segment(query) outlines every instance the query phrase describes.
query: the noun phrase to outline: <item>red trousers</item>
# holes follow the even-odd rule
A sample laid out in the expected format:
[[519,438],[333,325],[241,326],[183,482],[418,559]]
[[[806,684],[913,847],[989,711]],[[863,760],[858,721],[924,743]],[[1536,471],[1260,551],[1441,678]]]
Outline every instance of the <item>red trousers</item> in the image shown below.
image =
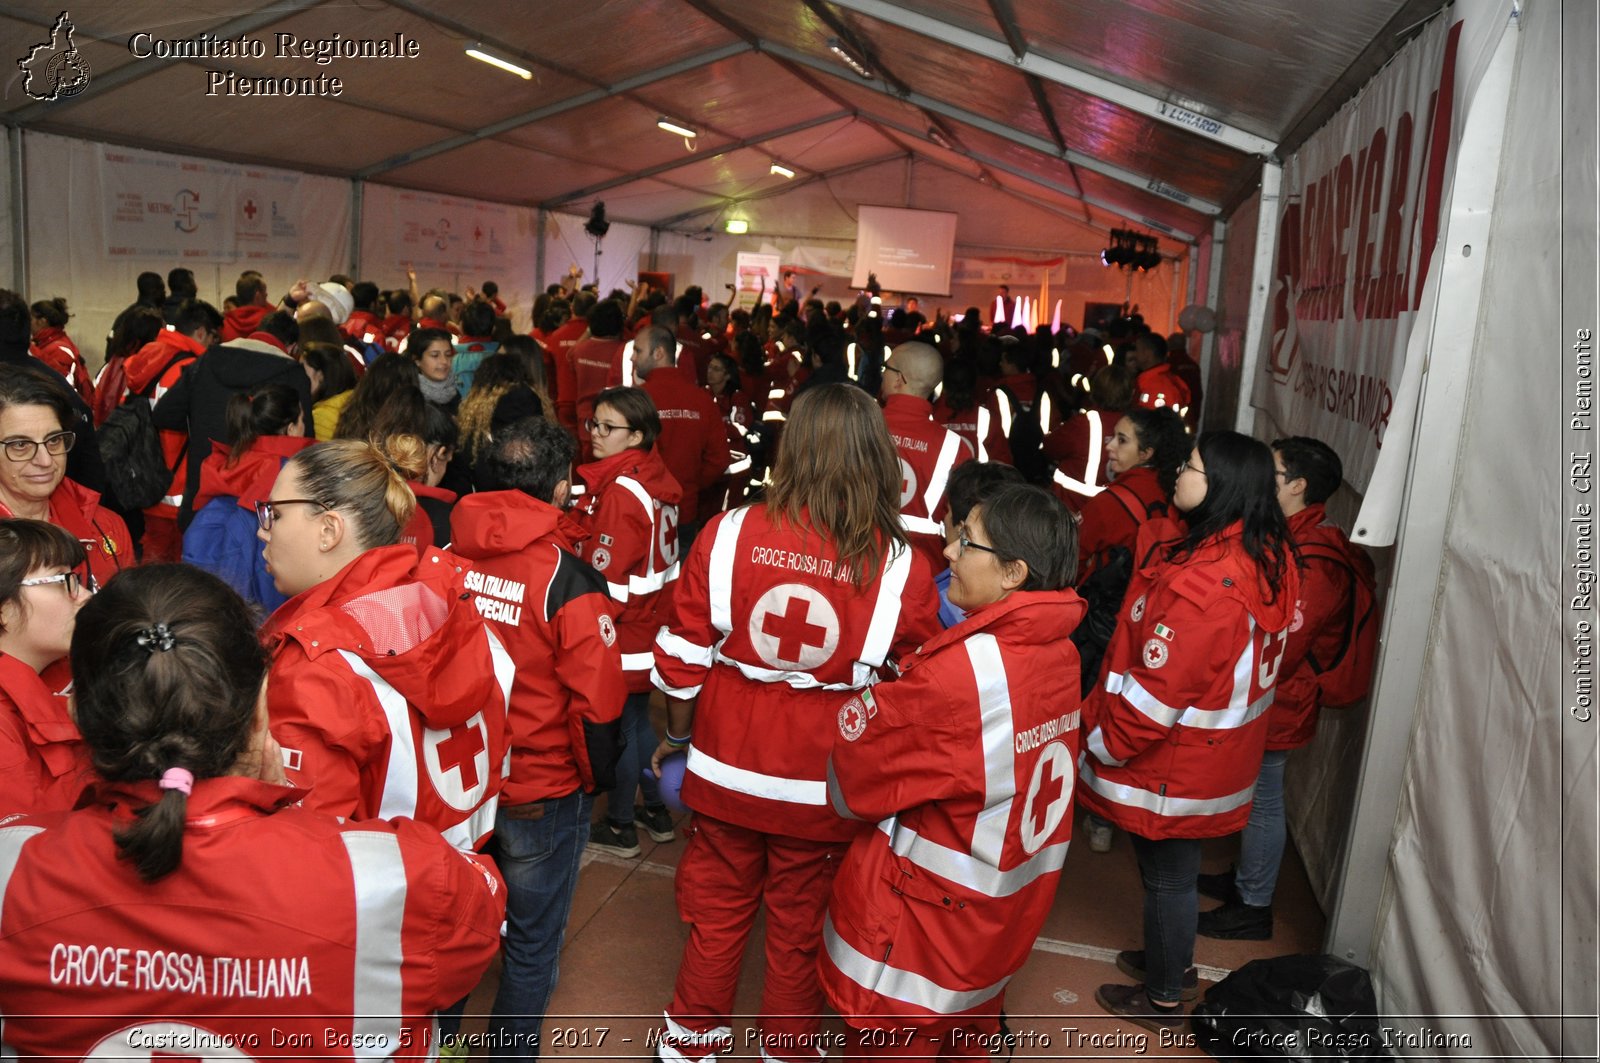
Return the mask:
[[817,973],[817,956],[822,940],[822,922],[833,878],[848,843],[820,842],[761,832],[697,814],[676,874],[676,895],[681,919],[690,926],[660,1053],[667,1063],[704,1058],[734,1049],[731,1017],[745,945],[763,900],[766,908],[765,973],[760,1022],[763,1052],[771,1058],[798,1063],[815,1063],[823,1054],[818,1037],[824,1000]]

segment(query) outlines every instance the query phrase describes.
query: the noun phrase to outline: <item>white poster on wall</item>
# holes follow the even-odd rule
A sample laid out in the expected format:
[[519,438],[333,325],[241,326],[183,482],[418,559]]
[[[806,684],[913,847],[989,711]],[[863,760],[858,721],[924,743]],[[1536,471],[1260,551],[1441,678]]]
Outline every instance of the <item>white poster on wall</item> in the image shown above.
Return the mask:
[[388,224],[396,235],[397,251],[402,262],[408,262],[420,273],[464,271],[471,274],[503,272],[512,265],[511,255],[516,228],[515,207],[478,200],[470,200],[422,192],[400,191],[391,200],[392,215],[385,219],[367,218],[367,224]]
[[1003,285],[1020,285],[1037,286],[1047,278],[1051,284],[1063,284],[1066,280],[1066,257],[1043,259],[1012,257],[987,257],[957,256],[953,262],[951,278],[952,284]]
[[301,260],[302,175],[286,171],[152,153],[118,147],[98,147],[105,216],[106,254],[113,260],[162,258],[197,263],[295,262]]
[[736,259],[736,279],[735,308],[749,309],[761,302],[770,300],[773,293],[781,282],[780,269],[780,256],[776,254],[749,252],[738,252]]

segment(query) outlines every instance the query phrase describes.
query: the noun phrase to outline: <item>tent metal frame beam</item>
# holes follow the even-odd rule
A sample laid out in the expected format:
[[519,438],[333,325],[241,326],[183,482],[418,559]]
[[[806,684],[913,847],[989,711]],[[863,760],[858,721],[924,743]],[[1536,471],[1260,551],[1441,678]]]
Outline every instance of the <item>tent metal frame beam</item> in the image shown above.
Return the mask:
[[[41,101],[20,109],[10,116],[10,122],[26,126],[47,115],[53,118],[63,110],[86,100],[93,99],[131,83],[172,68],[174,63],[184,61],[152,62],[135,60],[92,78],[88,87],[78,94],[47,102]],[[212,27],[208,27],[184,39],[192,40],[204,35],[226,38],[244,36],[320,4],[324,0],[282,0],[269,6]],[[37,20],[6,5],[0,12],[7,17],[34,24]],[[111,39],[98,34],[91,34],[95,39]],[[51,23],[46,21],[38,24],[48,27]]]
[[[1149,227],[1176,239],[1192,244],[1196,242],[1197,236],[1147,217],[1136,215],[1125,207],[1082,194],[1068,186],[1028,172],[1008,162],[962,148],[957,152],[983,166],[1005,173],[1043,188],[1099,208],[1131,222]],[[889,129],[894,130],[921,143],[934,143],[925,133],[906,126],[900,122],[864,112],[862,118]]]
[[1066,162],[1177,203],[1189,209],[1211,216],[1220,214],[1221,206],[1189,194],[1155,177],[1139,174],[1073,150],[1060,151],[1048,140],[1015,130],[999,122],[932,97],[913,91],[899,92],[879,77],[850,79],[843,68],[812,55],[763,38],[760,45],[761,50],[863,87],[877,93],[966,124],[1046,156]]
[[817,172],[803,179],[741,197],[727,197],[716,203],[651,223],[651,227],[658,230],[670,230],[685,221],[701,215],[722,211],[731,207],[781,196],[818,182],[898,161],[909,153],[901,151],[893,154],[860,162],[825,172]]
[[751,46],[742,42],[735,42],[625,79],[611,86],[602,86],[484,126],[479,129],[403,153],[358,171],[357,177],[364,179],[482,140],[498,136],[517,128],[644,87],[650,84],[751,51]]
[[848,111],[838,111],[710,148],[585,187],[543,201],[540,206],[550,210],[635,181],[646,179],[735,151],[757,146],[763,143],[854,116]]
[[1273,141],[1198,113],[1190,104],[1162,98],[1110,80],[1098,74],[1034,53],[1016,54],[1012,45],[885,0],[828,0],[836,6],[894,25],[1101,99],[1169,125],[1208,138],[1245,153],[1271,157],[1278,149]]

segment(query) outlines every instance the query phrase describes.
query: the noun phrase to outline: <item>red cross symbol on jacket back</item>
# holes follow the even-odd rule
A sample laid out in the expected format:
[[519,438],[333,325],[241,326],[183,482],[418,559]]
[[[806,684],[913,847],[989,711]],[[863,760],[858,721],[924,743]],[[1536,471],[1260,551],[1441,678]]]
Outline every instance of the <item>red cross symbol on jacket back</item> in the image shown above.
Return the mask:
[[438,752],[441,770],[459,769],[463,790],[473,790],[480,782],[476,761],[477,755],[485,749],[485,740],[479,729],[467,722],[450,729],[449,736],[438,745]]
[[802,598],[792,596],[788,603],[787,611],[780,617],[776,611],[767,614],[762,623],[762,629],[764,633],[778,640],[778,657],[785,662],[799,662],[806,646],[820,647],[826,644],[828,632],[826,626],[809,623],[810,604]]

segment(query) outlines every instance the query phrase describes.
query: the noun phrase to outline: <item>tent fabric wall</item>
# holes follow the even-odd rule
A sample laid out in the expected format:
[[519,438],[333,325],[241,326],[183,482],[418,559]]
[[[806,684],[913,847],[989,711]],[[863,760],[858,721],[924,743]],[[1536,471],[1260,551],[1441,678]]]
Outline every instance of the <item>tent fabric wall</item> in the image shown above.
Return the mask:
[[[1520,48],[1508,117],[1463,429],[1437,599],[1392,850],[1373,966],[1386,1015],[1450,1016],[1449,1029],[1471,1037],[1469,1055],[1531,1058],[1559,1053],[1563,979],[1579,981],[1579,999],[1594,1000],[1593,941],[1584,962],[1563,970],[1560,914],[1564,895],[1582,912],[1595,910],[1594,734],[1586,734],[1587,756],[1563,793],[1558,539],[1529,531],[1560,526],[1562,338],[1557,277],[1562,239],[1560,170],[1549,161],[1582,152],[1592,181],[1596,133],[1589,127],[1582,143],[1562,142],[1560,116],[1562,20],[1571,8],[1524,4],[1520,16]],[[1594,10],[1588,7],[1580,38],[1594,40]],[[1568,1058],[1593,1057],[1594,1041]]]
[[459,294],[493,279],[518,331],[528,331],[533,300],[539,289],[535,260],[537,213],[534,209],[368,183],[362,189],[360,264],[358,279],[374,281],[381,289],[406,288],[406,265],[414,267],[421,292],[437,286]]
[[[1222,253],[1222,282],[1217,305],[1214,344],[1205,379],[1205,392],[1202,425],[1208,430],[1230,428],[1234,423],[1238,407],[1244,343],[1247,327],[1255,249],[1255,233],[1260,207],[1260,195],[1258,190],[1228,218]],[[1204,291],[1206,276],[1202,274],[1200,291]]]
[[[571,265],[582,268],[584,284],[595,282],[596,244],[584,229],[588,217],[553,212],[547,216],[545,235],[546,244],[544,285],[560,281]],[[650,229],[645,226],[611,221],[609,230],[600,243],[598,286],[602,295],[616,289],[628,290],[625,282],[633,280],[641,269],[647,268],[650,246]],[[679,292],[684,286],[688,281],[679,283]]]
[[5,222],[0,227],[0,286],[26,295],[24,279],[16,274],[14,263],[15,246],[14,237],[14,227],[19,217],[12,199],[13,192],[12,173],[12,136],[0,136],[0,203],[5,207]]
[[[348,267],[351,217],[348,181],[259,167],[225,167],[209,160],[128,149],[111,149],[101,143],[28,132],[24,137],[29,265],[25,294],[29,302],[58,295],[68,297],[73,320],[67,327],[92,367],[104,357],[104,340],[116,315],[134,300],[136,274],[147,269],[162,273],[183,263],[194,271],[200,297],[219,307],[243,268],[259,268],[276,298],[298,278],[325,278]],[[148,178],[149,203],[171,203],[181,186],[195,185],[206,204],[231,180],[217,171],[249,173],[256,184],[287,189],[285,207],[295,238],[276,242],[274,254],[294,256],[261,261],[250,259],[242,249],[229,247],[219,225],[196,234],[187,250],[196,257],[111,255],[109,249],[118,237],[109,213],[123,190],[109,152],[170,169],[170,174]],[[230,203],[214,205],[223,213],[233,209]]]

